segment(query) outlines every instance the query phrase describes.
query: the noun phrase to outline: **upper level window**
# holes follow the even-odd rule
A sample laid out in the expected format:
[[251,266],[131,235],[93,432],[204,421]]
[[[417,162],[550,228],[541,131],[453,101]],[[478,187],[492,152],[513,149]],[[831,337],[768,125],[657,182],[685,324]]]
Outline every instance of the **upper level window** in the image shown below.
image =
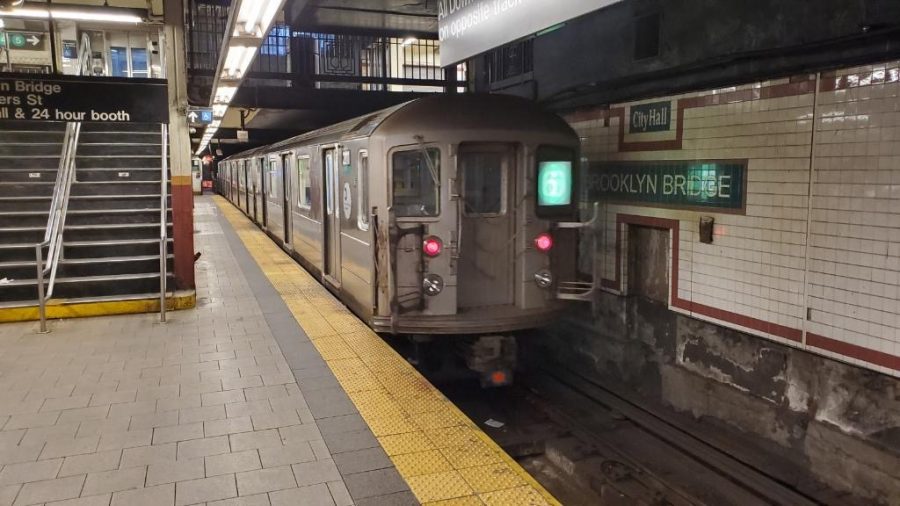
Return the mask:
[[426,160],[423,150],[417,149],[393,153],[392,161],[392,204],[397,217],[420,217],[437,216],[439,212],[440,151],[435,148],[427,148],[427,153],[431,163]]

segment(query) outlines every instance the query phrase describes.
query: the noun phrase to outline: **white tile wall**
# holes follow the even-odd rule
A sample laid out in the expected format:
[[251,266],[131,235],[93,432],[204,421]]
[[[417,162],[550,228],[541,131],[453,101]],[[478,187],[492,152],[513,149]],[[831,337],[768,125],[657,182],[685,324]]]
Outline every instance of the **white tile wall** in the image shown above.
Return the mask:
[[[893,62],[837,71],[835,76],[823,74],[823,82],[858,83],[857,87],[818,92],[817,105],[814,93],[689,108],[685,110],[682,149],[658,151],[619,151],[619,118],[586,118],[573,115],[569,120],[582,138],[584,156],[587,161],[748,159],[746,214],[713,213],[608,204],[602,205],[606,225],[599,253],[601,276],[612,281],[616,274],[616,214],[635,214],[680,220],[678,298],[814,334],[900,357],[900,97],[900,64]],[[786,79],[661,98],[672,100],[674,114],[679,99],[763,88],[788,83]],[[700,244],[694,236],[700,215],[712,215],[716,221],[714,244]],[[899,371],[840,355],[842,359],[898,376]],[[657,141],[674,137],[655,133],[653,138],[628,134],[626,142]],[[766,332],[742,328],[754,333],[800,346]],[[621,266],[622,287],[627,274],[624,259]],[[632,104],[611,104],[611,111]],[[815,124],[815,149],[811,148]],[[719,321],[696,313],[695,317]],[[739,328],[735,323],[718,322]]]
[[840,70],[836,74],[855,86],[821,93],[816,118],[816,145],[813,177],[808,299],[811,310],[810,332],[895,356],[900,355],[900,97],[898,62]]

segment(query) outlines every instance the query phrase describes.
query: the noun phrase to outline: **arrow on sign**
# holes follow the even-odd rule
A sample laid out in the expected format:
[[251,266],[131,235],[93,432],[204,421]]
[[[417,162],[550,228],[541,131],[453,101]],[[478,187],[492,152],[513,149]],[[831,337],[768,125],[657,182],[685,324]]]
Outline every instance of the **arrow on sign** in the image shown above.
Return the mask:
[[30,35],[32,36],[26,40],[31,43],[32,46],[37,46],[40,42],[41,39],[34,35]]
[[194,111],[190,111],[188,114],[188,118],[192,123],[196,123],[198,118],[198,114]]

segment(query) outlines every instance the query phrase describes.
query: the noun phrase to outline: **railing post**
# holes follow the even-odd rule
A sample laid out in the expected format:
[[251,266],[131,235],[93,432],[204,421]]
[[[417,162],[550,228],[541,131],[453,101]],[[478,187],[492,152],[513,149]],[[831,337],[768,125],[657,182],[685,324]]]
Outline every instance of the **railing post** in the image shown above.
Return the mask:
[[160,323],[166,323],[167,264],[167,190],[168,168],[168,134],[166,124],[161,124],[161,175],[160,220]]
[[37,283],[40,326],[39,333],[45,334],[49,332],[47,328],[45,300],[44,293],[44,285],[43,281],[44,271],[42,252],[43,243],[35,245]]

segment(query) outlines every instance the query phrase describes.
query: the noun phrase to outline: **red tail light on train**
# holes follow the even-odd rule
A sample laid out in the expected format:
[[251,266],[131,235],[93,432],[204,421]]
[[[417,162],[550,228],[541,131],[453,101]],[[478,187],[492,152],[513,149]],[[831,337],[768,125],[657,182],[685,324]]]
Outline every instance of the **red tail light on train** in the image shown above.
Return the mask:
[[423,242],[423,253],[427,256],[432,258],[438,256],[442,252],[443,246],[442,242],[439,238],[434,236],[431,236],[426,238]]
[[534,240],[535,247],[540,251],[545,253],[549,251],[553,246],[553,239],[550,234],[545,232],[538,235]]

